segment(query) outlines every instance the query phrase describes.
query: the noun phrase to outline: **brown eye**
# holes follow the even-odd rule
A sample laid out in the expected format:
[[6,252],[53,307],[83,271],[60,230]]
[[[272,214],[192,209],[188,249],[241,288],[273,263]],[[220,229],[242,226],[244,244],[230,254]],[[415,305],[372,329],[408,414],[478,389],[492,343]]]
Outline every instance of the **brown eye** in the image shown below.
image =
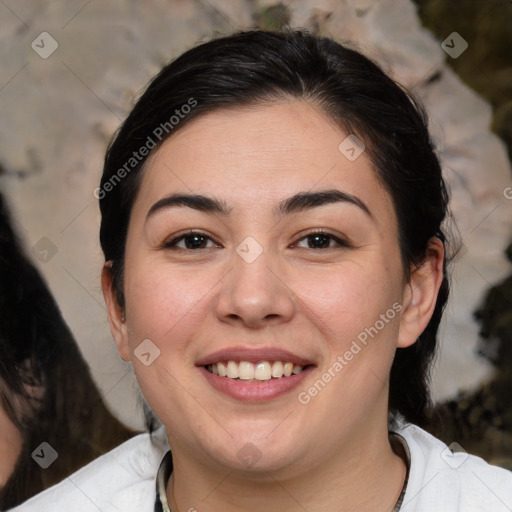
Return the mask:
[[[164,246],[166,248],[176,248],[186,250],[206,249],[212,247],[218,247],[209,236],[198,232],[191,232],[186,234],[178,236],[166,242]],[[208,242],[211,242],[213,245],[208,246]]]
[[[350,246],[348,242],[339,238],[329,233],[323,232],[313,232],[300,239],[296,246],[301,248],[316,249],[314,250],[323,249],[327,249],[339,247],[348,247]],[[305,245],[300,245],[304,242],[305,240]]]

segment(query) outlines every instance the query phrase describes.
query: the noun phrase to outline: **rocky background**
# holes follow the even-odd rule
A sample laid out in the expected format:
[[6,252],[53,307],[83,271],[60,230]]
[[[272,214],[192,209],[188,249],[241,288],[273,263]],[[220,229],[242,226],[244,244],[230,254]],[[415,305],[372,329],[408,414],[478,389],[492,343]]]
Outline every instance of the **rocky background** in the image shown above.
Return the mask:
[[[480,324],[481,341],[478,352],[494,364],[495,370],[491,379],[472,391],[461,392],[454,398],[438,405],[432,429],[437,435],[448,443],[455,438],[467,450],[512,470],[512,275],[489,288],[474,316]],[[512,5],[505,6],[505,2],[482,2],[465,0],[456,3],[437,0],[416,0],[422,23],[440,38],[452,29],[460,33],[476,51],[466,53],[464,58],[450,59],[446,62],[466,83],[491,104],[493,110],[492,129],[506,144],[509,158],[512,158],[512,38],[510,27],[512,23]],[[504,252],[512,263],[512,244]]]
[[432,381],[440,415],[432,427],[448,444],[455,439],[464,448],[505,465],[512,456],[511,380],[512,294],[511,264],[504,253],[512,238],[512,177],[510,163],[512,136],[512,3],[507,0],[484,1],[374,0],[291,0],[281,3],[265,0],[121,0],[106,2],[91,0],[56,1],[0,0],[0,187],[9,200],[17,229],[49,284],[108,404],[120,419],[134,428],[142,426],[138,393],[129,366],[119,360],[108,330],[99,279],[102,260],[98,240],[99,213],[93,192],[99,181],[105,147],[147,81],[169,60],[201,41],[250,27],[279,28],[286,25],[297,26],[344,41],[351,40],[397,80],[419,95],[431,117],[431,129],[452,195],[454,267],[452,293],[443,326],[442,344]]

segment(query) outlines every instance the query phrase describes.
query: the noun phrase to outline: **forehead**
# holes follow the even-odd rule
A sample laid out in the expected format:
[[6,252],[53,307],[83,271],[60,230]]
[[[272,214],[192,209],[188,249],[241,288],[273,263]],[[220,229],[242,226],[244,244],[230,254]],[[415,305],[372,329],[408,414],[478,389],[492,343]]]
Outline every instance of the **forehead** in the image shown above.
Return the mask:
[[345,132],[317,107],[300,100],[291,101],[233,109],[216,110],[194,119],[164,142],[147,160],[138,199],[148,207],[166,194],[177,191],[222,197],[231,206],[242,209],[250,205],[257,205],[261,208],[298,192],[335,188],[356,195],[380,213],[386,213],[393,209],[390,197],[381,184],[365,151],[358,155],[360,148],[354,147],[355,158],[348,158],[343,150],[352,143],[351,134]]

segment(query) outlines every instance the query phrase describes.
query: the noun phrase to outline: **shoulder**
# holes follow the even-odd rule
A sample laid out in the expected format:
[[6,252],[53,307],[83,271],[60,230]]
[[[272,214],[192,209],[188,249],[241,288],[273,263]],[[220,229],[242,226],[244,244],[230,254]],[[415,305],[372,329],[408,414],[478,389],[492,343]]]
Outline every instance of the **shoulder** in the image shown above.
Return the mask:
[[150,436],[149,434],[140,434],[122,444],[106,454],[96,459],[61,482],[37,495],[12,510],[12,512],[26,512],[50,510],[54,512],[71,512],[75,511],[86,512],[130,510],[141,512],[153,510],[156,493],[155,480],[159,464],[168,447],[164,429],[160,428]]
[[468,454],[457,443],[452,443],[450,447],[417,426],[409,424],[393,430],[405,439],[410,451],[411,461],[409,480],[401,512],[425,512],[434,510],[438,512],[503,512],[512,510],[512,473],[504,469],[490,465],[481,458]]

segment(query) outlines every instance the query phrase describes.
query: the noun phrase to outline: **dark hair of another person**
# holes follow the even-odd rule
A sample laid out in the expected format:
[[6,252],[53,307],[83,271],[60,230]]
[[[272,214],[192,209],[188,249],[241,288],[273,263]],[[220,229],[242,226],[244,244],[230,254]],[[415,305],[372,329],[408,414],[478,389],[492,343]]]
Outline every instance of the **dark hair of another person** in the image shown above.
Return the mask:
[[[55,301],[41,275],[24,254],[22,247],[13,230],[12,223],[1,193],[0,195],[0,405],[21,434],[23,445],[13,473],[0,492],[0,510],[11,508],[61,480],[82,466],[131,437],[133,433],[112,416],[105,406],[73,337]],[[47,469],[41,468],[31,456],[43,441],[49,443],[59,456]],[[29,389],[40,389],[35,395]]]
[[[313,36],[304,31],[270,32],[257,30],[238,33],[202,44],[186,52],[167,65],[151,82],[119,130],[106,153],[99,197],[102,216],[100,238],[106,261],[110,261],[114,287],[120,307],[124,308],[123,281],[124,254],[130,214],[143,174],[145,157],[127,173],[119,172],[149,138],[155,140],[154,130],[166,122],[168,133],[164,132],[160,143],[198,116],[217,110],[267,104],[271,102],[301,99],[317,106],[347,134],[354,134],[364,142],[367,154],[379,179],[392,198],[398,220],[399,242],[405,279],[409,278],[412,269],[424,262],[431,237],[438,237],[444,244],[445,238],[441,225],[447,213],[448,195],[428,131],[426,114],[409,93],[395,83],[374,63],[356,51],[327,38]],[[430,366],[435,352],[437,331],[449,290],[445,259],[443,280],[433,315],[426,329],[411,347],[397,349],[390,375],[389,410],[391,420],[400,414],[405,420],[426,427],[431,404],[429,389]],[[181,111],[180,122],[169,128],[169,118]],[[192,109],[181,107],[195,103]]]

